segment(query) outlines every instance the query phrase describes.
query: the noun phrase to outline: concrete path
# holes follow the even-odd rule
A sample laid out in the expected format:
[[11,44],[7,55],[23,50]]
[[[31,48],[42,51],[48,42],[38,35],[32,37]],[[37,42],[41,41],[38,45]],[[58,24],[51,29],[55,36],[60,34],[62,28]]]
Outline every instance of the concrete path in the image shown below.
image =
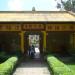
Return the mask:
[[46,63],[36,60],[37,61],[32,60],[34,61],[27,61],[23,62],[18,66],[16,70],[13,74],[14,75],[50,75],[50,72],[49,71]]

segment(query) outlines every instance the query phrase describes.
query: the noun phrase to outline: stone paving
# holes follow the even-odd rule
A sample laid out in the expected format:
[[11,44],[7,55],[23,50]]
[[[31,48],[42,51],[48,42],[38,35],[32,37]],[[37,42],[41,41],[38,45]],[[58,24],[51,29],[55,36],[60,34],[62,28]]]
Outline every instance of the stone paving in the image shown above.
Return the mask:
[[49,71],[46,63],[36,60],[37,61],[32,60],[34,61],[25,61],[20,64],[16,69],[16,71],[12,74],[15,75],[51,75]]

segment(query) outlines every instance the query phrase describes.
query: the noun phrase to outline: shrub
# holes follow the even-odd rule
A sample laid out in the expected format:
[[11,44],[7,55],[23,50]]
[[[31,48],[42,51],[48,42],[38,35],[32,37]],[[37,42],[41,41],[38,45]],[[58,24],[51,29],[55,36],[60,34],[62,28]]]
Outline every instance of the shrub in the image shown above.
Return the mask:
[[75,75],[73,73],[67,65],[66,65],[55,57],[53,56],[49,56],[47,57],[47,61],[49,65],[49,66],[52,70],[54,75]]
[[17,61],[18,61],[18,58],[16,57],[12,57],[10,58],[6,61],[4,63],[0,64],[0,75],[11,75],[12,71],[13,71],[14,67],[15,66]]

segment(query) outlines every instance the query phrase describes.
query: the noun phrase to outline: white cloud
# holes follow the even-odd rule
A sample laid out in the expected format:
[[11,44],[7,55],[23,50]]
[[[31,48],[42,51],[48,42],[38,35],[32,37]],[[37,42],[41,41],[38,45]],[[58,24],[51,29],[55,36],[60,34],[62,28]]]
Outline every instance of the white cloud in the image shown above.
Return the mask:
[[8,9],[14,11],[20,11],[24,10],[23,6],[24,4],[24,0],[9,0],[8,3]]

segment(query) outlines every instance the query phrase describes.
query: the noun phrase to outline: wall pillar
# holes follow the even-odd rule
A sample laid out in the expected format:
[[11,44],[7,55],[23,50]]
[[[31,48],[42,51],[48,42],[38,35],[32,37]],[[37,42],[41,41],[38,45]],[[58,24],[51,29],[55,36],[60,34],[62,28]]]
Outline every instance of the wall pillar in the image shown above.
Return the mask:
[[21,50],[23,54],[24,52],[24,44],[25,40],[24,42],[24,36],[25,32],[23,30],[20,34],[21,38]]
[[46,31],[42,31],[43,33],[43,52],[46,52]]
[[70,36],[70,48],[69,52],[70,54],[74,54],[75,56],[75,33],[71,33]]

